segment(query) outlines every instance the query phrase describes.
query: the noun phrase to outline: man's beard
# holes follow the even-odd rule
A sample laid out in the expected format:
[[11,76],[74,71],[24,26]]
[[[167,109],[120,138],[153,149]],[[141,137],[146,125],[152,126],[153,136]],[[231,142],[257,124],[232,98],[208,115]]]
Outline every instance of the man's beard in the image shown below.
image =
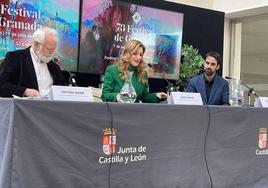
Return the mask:
[[206,68],[208,69],[204,69],[206,70],[204,71],[207,76],[211,76],[214,75],[215,71],[210,70],[212,69]]
[[41,61],[43,63],[47,63],[52,60],[52,59],[54,55],[54,54],[48,56],[44,56],[41,51],[40,53],[40,50],[37,50],[36,53],[38,57]]

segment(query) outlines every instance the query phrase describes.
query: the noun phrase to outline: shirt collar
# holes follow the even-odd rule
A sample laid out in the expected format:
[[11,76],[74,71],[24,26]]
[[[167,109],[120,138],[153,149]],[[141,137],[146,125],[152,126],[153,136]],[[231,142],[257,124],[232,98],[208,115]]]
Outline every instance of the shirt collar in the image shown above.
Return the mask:
[[128,71],[136,71],[137,69],[137,67],[132,66],[134,65],[129,64],[128,69]]
[[210,81],[207,80],[205,74],[203,74],[204,76],[205,83],[213,84],[214,80],[215,80],[216,74],[214,76],[212,80]]
[[35,62],[42,64],[40,63],[42,63],[40,59],[36,54],[33,49],[33,47],[30,47],[30,51],[31,55]]

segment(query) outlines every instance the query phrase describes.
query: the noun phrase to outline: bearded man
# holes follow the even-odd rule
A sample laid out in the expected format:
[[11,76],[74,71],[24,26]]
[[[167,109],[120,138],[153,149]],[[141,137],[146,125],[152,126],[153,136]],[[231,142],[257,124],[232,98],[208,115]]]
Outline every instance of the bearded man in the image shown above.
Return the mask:
[[221,58],[220,54],[216,52],[210,52],[206,54],[204,64],[204,73],[193,78],[189,81],[187,89],[188,92],[200,93],[204,105],[230,105],[229,100],[229,89],[228,82],[218,75],[217,76],[216,71],[220,68]]
[[48,93],[48,91],[52,85],[65,85],[65,81],[60,69],[60,68],[53,60],[54,55],[57,47],[58,39],[57,31],[53,29],[45,27],[38,29],[33,33],[33,45],[25,49],[13,51],[6,54],[5,58],[1,64],[0,71],[0,97],[12,97],[12,95],[16,95],[22,97],[38,97],[44,93]]

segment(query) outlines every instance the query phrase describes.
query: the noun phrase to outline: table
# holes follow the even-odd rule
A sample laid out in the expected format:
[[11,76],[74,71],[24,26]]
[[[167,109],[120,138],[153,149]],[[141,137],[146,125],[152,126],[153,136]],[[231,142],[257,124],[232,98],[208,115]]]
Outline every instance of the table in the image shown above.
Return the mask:
[[[262,188],[268,186],[268,150],[267,145],[268,109],[247,107],[201,106],[189,106],[158,104],[129,104],[72,102],[35,100],[0,99],[0,188],[16,188],[20,187],[31,188],[75,188],[103,187],[120,188],[179,188],[233,188]],[[116,152],[111,153],[114,147]]]

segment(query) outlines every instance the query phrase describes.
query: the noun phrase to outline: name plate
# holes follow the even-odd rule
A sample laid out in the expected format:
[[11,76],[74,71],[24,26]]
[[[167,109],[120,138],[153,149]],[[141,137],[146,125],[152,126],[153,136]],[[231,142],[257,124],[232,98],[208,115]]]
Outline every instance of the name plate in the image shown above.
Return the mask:
[[92,93],[91,88],[87,87],[77,87],[63,86],[59,86],[53,85],[49,93],[49,99],[53,100],[68,101],[85,101],[90,102],[94,101]]
[[268,106],[268,97],[258,97],[258,99],[256,99],[256,101],[254,105],[256,107],[263,107],[267,108]]
[[203,105],[202,99],[200,93],[196,93],[180,92],[171,92],[169,97],[168,98],[168,104],[173,104],[190,105]]

